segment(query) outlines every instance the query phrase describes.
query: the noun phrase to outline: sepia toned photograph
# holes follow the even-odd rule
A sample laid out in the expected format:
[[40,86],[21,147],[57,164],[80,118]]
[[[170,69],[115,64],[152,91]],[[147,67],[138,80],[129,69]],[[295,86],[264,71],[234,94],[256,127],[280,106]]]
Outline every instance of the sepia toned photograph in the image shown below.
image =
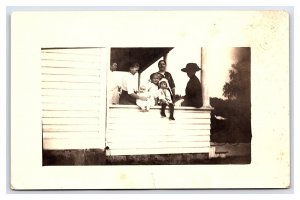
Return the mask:
[[[41,55],[42,89],[43,165],[139,165],[224,164],[249,164],[251,160],[251,112],[250,89],[251,49],[247,47],[215,48],[204,47],[190,48],[167,47],[163,48],[79,48],[41,48]],[[105,133],[100,130],[101,120],[105,122]],[[102,135],[103,141],[94,140],[98,135]],[[101,107],[105,107],[106,113],[100,113]],[[105,60],[109,60],[110,65],[105,67]],[[101,103],[106,98],[105,104]],[[101,86],[102,82],[106,87]]]
[[289,188],[291,183],[290,174],[290,155],[289,38],[289,13],[284,10],[238,11],[104,11],[44,12],[14,12],[11,16],[11,190],[62,189],[181,189]]

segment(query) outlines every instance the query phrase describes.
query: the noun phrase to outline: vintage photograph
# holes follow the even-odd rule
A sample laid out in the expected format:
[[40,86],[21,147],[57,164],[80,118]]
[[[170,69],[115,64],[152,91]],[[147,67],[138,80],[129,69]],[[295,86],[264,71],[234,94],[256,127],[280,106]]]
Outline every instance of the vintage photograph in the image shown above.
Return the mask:
[[104,48],[98,47],[54,48],[41,48],[41,84],[43,145],[43,165],[175,165],[198,164],[251,164],[251,47],[245,47],[185,47],[156,47]]
[[11,164],[11,188],[17,190],[48,189],[179,189],[290,188],[291,143],[290,130],[290,90],[289,13],[284,10],[202,11],[198,10],[96,11],[52,12],[14,12],[11,16]]

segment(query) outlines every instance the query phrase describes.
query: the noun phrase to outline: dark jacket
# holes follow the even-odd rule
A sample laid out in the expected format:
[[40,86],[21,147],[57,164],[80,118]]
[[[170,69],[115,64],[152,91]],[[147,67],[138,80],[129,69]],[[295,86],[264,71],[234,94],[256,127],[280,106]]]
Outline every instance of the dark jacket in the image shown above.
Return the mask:
[[196,108],[198,108],[202,106],[202,91],[201,84],[198,78],[194,75],[195,76],[191,77],[187,84],[185,91],[186,95],[184,97],[184,102],[183,100],[182,106],[198,107]]

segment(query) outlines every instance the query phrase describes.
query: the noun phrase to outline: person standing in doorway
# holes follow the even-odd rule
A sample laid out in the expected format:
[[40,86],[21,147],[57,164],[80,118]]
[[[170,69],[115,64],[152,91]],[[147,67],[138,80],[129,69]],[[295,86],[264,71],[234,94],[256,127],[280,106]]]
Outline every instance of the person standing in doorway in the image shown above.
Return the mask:
[[117,79],[115,71],[116,71],[118,66],[116,62],[112,62],[112,65],[111,63],[108,79],[108,103],[111,104],[118,104],[119,102],[120,92],[121,90],[120,81]]

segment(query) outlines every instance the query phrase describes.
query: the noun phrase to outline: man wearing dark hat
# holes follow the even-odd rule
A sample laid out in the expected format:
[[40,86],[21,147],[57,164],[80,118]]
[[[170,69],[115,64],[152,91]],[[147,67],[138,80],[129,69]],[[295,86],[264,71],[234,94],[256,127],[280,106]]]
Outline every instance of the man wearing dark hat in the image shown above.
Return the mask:
[[181,105],[184,106],[196,107],[198,108],[202,106],[202,91],[201,84],[199,80],[195,75],[196,72],[200,70],[200,67],[195,63],[188,63],[185,68],[181,69],[181,71],[186,72],[188,77],[190,78],[190,79],[187,84],[185,91],[186,95],[184,96],[184,100]]

